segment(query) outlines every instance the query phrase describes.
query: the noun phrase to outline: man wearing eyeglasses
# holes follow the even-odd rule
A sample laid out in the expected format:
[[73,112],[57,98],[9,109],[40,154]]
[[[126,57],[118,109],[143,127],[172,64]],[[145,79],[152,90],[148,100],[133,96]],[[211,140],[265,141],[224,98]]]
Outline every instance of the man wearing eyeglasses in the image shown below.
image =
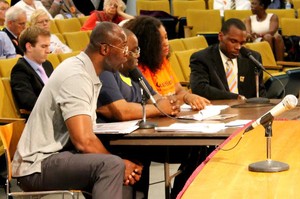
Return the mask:
[[124,32],[118,25],[108,22],[104,22],[97,25],[91,34],[89,43],[86,49],[78,55],[65,60],[54,71],[41,92],[31,113],[21,137],[12,164],[12,171],[13,177],[17,178],[20,187],[25,191],[48,190],[59,190],[63,189],[80,190],[91,193],[91,195],[84,193],[87,198],[99,199],[101,198],[116,199],[127,198],[122,196],[123,185],[135,184],[140,178],[142,167],[127,160],[114,156],[110,152],[96,136],[93,130],[93,126],[96,122],[96,103],[102,85],[98,76],[105,70],[116,71],[127,59],[127,38]]
[[19,45],[18,39],[22,31],[26,28],[26,24],[27,20],[26,13],[23,9],[19,8],[13,6],[8,9],[5,14],[5,28],[2,30],[8,35],[14,46],[16,51],[16,54],[23,55],[25,54]]
[[[137,82],[132,81],[129,77],[129,71],[137,67],[140,50],[136,36],[129,29],[124,29],[128,40],[128,52],[127,61],[118,71],[114,72],[105,71],[100,75],[100,79],[103,84],[98,100],[97,118],[97,122],[105,122],[122,121],[140,119],[142,118],[142,108],[141,103],[142,99],[141,88]],[[144,198],[147,198],[148,194],[150,159],[143,153],[136,152],[136,148],[124,147],[119,148],[115,146],[108,146],[113,153],[118,155],[121,157],[125,157],[136,162],[143,165],[143,173],[140,181],[136,185],[135,189],[138,191],[137,198],[139,198],[139,194],[143,192]],[[174,115],[179,112],[179,107],[175,101],[171,103],[167,98],[163,98],[152,89],[144,77],[144,80],[151,93],[157,100],[158,105],[166,114]],[[150,101],[145,105],[147,117],[151,117],[160,116],[161,114],[155,106]],[[117,47],[110,45],[113,48],[122,50]]]

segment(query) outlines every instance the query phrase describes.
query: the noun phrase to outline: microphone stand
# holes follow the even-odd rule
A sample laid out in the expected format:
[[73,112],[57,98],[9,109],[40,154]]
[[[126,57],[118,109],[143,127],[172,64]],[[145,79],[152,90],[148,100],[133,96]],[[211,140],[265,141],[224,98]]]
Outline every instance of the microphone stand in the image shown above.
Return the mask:
[[246,99],[247,104],[248,103],[261,104],[268,103],[271,101],[267,98],[265,98],[259,97],[259,70],[257,66],[256,65],[254,70],[255,74],[255,80],[256,92],[256,96],[257,97],[253,98]]
[[141,103],[142,105],[142,115],[143,113],[142,119],[139,123],[139,128],[142,129],[150,129],[156,127],[154,126],[158,126],[155,123],[149,122],[146,121],[146,110],[145,105],[146,107],[147,96],[146,92],[143,91],[143,89],[141,89],[142,99]]
[[289,165],[285,163],[277,161],[271,160],[271,144],[272,130],[272,126],[273,120],[271,120],[271,121],[264,124],[263,126],[265,129],[265,133],[267,149],[267,160],[254,163],[250,164],[248,167],[249,171],[258,172],[277,172],[284,171],[289,169]]

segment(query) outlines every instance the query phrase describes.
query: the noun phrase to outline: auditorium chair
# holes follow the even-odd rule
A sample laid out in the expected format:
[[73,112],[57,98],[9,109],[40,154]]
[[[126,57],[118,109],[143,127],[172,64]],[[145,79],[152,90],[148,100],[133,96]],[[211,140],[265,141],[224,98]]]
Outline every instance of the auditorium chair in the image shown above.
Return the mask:
[[280,25],[282,25],[281,20],[284,18],[296,18],[295,11],[294,9],[267,9],[266,12],[268,13],[272,13],[277,15],[279,20],[279,28],[283,27]]
[[79,20],[77,19],[79,18],[71,18],[69,19],[56,19],[54,20],[58,29],[60,33],[73,32],[80,31],[81,25]]
[[172,70],[173,70],[182,86],[184,86],[188,87],[189,83],[189,80],[185,78],[184,74],[183,73],[182,69],[178,60],[175,54],[176,53],[171,53],[169,60]]
[[251,10],[224,10],[224,21],[225,21],[231,18],[237,18],[243,21],[248,17],[252,15],[252,14]]
[[203,0],[173,0],[172,4],[173,16],[175,16],[179,18],[185,17],[187,16],[186,11],[188,9],[196,9],[205,10],[206,8],[205,1]]
[[209,45],[218,42],[218,34],[221,29],[221,23],[220,10],[206,10],[188,9],[187,12],[187,25],[185,28],[185,37],[188,37],[200,35],[204,35]]
[[8,59],[1,59],[0,62],[0,77],[10,77],[11,71],[14,66],[17,62],[19,58],[10,58]]
[[59,33],[59,31],[56,24],[54,20],[50,20],[50,31],[52,34]]
[[66,42],[62,34],[60,33],[54,33],[54,35],[56,35],[62,43],[66,44]]
[[169,40],[169,44],[172,52],[186,50],[184,45],[181,39],[171,39],[173,40]]
[[87,32],[83,31],[78,31],[76,32],[69,32],[63,33],[63,36],[66,41],[67,45],[74,51],[77,51],[84,50],[89,42],[90,39]]
[[60,61],[61,62],[62,62],[66,59],[70,57],[72,57],[77,55],[82,51],[72,51],[74,52],[67,53],[63,53],[57,54]]
[[196,49],[190,49],[192,50],[179,51],[175,52],[175,54],[177,58],[184,76],[185,80],[189,82],[190,78],[190,75],[191,71],[189,66],[190,62],[190,58],[193,53],[197,51]]
[[208,45],[208,44],[204,36],[203,35],[200,35],[192,37],[184,38],[181,39],[183,43],[186,50],[195,49],[203,49],[209,46]]
[[283,18],[281,21],[281,34],[284,36],[300,36],[300,19],[287,18]]
[[0,118],[20,118],[20,114],[19,114],[18,110],[13,102],[12,97],[11,89],[10,88],[10,84],[8,78],[1,78],[0,85],[0,102],[1,100],[0,107]]
[[285,71],[289,78],[288,82],[285,88],[286,92],[286,95],[291,94],[295,95],[295,96],[299,97],[300,85],[300,67],[296,68],[292,68],[285,70]]
[[137,15],[140,15],[140,11],[142,10],[151,11],[163,11],[169,14],[170,14],[170,5],[168,0],[137,0],[136,3],[136,11]]
[[57,54],[53,53],[51,53],[47,55],[47,60],[50,61],[53,67],[54,70],[60,63],[60,61]]
[[4,147],[5,153],[5,157],[7,165],[6,167],[7,169],[6,186],[6,190],[7,198],[16,197],[24,197],[26,198],[30,196],[30,198],[41,198],[47,195],[52,195],[54,196],[61,195],[63,199],[65,195],[69,195],[73,199],[77,198],[78,199],[81,192],[82,191],[76,190],[63,190],[45,191],[39,190],[41,191],[33,191],[29,192],[19,191],[15,191],[11,192],[10,186],[12,178],[12,160],[14,155],[17,148],[18,143],[25,125],[24,121],[20,120],[21,121],[17,121],[4,125],[0,126],[0,136]]
[[289,79],[288,75],[284,72],[280,72],[276,70],[267,70],[272,76],[264,72],[264,83],[267,93],[267,98],[274,99],[279,99],[285,96],[286,95],[285,88],[287,84]]

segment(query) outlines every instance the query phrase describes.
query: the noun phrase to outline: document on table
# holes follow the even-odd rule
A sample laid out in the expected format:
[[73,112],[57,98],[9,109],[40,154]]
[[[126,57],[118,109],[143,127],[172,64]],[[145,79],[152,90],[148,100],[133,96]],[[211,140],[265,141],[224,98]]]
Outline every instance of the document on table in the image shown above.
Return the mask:
[[[229,107],[228,105],[208,105],[210,106],[206,106],[206,108],[202,110],[195,114],[182,116],[177,117],[180,119],[184,119],[197,120],[199,121],[207,119],[212,120],[222,120],[237,116],[236,114],[220,114],[221,112],[221,110],[223,110]],[[185,107],[180,109],[182,110],[186,110],[187,106],[190,106],[185,104],[180,107],[184,106]]]
[[95,134],[128,134],[139,128],[138,123],[140,121],[136,120],[132,120],[134,121],[119,122],[107,123],[96,123],[98,124],[94,125],[93,130]]

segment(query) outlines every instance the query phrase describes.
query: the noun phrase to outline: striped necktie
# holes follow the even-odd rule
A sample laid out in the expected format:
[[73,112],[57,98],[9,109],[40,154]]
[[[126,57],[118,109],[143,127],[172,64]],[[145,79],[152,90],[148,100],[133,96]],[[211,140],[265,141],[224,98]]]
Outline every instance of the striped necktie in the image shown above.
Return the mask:
[[231,59],[228,59],[226,62],[226,76],[229,88],[231,92],[236,93],[238,94],[237,81],[237,77],[235,73],[234,72],[234,67],[233,63]]
[[230,6],[231,10],[235,10],[236,8],[236,0],[231,0],[231,5]]

